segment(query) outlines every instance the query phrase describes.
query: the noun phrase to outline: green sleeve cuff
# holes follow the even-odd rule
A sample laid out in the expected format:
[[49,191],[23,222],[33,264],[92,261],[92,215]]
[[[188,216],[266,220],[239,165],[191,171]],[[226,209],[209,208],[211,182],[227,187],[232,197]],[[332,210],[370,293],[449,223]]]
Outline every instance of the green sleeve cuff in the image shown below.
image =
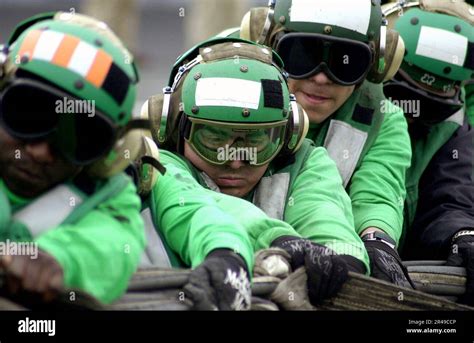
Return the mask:
[[253,252],[248,249],[248,247],[243,244],[242,241],[231,234],[219,233],[219,240],[211,242],[203,249],[203,254],[199,254],[199,256],[192,261],[192,267],[194,268],[201,264],[204,260],[213,250],[220,249],[227,249],[232,250],[236,253],[240,255],[245,261],[247,265],[250,275],[253,275],[254,256]]
[[277,227],[264,231],[256,238],[254,251],[256,251],[269,248],[272,242],[278,238],[282,236],[292,236],[296,237],[301,238],[301,235],[294,230],[286,227]]

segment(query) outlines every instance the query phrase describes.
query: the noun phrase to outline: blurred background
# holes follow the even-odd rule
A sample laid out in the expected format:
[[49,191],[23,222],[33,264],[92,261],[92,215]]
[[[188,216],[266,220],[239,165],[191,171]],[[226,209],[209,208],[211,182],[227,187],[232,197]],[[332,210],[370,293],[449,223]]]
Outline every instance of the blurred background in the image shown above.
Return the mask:
[[196,43],[209,37],[227,28],[238,26],[244,14],[253,6],[266,6],[269,0],[0,0],[0,43],[5,43],[16,25],[21,21],[35,14],[48,11],[64,11],[88,14],[105,21],[127,45],[135,56],[141,76],[135,113],[137,114],[142,103],[150,96],[160,92],[167,82],[170,68],[178,56]]

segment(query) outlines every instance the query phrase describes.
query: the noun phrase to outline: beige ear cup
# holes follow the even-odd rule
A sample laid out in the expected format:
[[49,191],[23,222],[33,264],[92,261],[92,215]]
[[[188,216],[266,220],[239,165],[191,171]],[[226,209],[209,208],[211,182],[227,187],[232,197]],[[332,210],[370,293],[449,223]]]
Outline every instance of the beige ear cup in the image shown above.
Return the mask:
[[251,40],[250,26],[251,24],[251,11],[248,11],[244,16],[241,22],[240,31],[240,38],[248,40]]
[[419,0],[420,8],[426,11],[436,12],[451,15],[460,18],[474,25],[474,10],[473,6],[464,1],[460,0],[456,1],[452,0],[451,1],[443,0]]
[[242,20],[240,28],[240,38],[253,41],[263,45],[266,42],[273,24],[272,19],[269,15],[270,10],[266,7],[257,7],[252,9],[245,14]]
[[296,98],[292,94],[290,104],[292,111],[292,115],[291,117],[293,122],[291,126],[291,131],[289,140],[287,144],[287,150],[291,151],[293,154],[298,151],[302,144],[307,134],[309,127],[309,120],[307,115],[303,107],[296,102]]
[[151,136],[155,142],[159,142],[159,138],[160,130],[161,120],[163,105],[163,94],[153,95],[146,101],[142,107],[141,115],[144,116],[146,115],[150,121],[151,131]]
[[390,50],[387,50],[386,53],[387,58],[390,58],[390,62],[386,62],[388,67],[384,73],[383,78],[383,82],[387,81],[393,78],[399,69],[403,61],[405,52],[405,44],[403,38],[396,31],[389,29],[387,33],[387,44],[390,48]]
[[107,156],[87,167],[87,172],[91,177],[98,178],[108,178],[123,171],[138,157],[141,147],[141,140],[142,134],[141,130],[130,130],[121,138],[117,141],[114,147]]
[[[151,137],[156,144],[161,148],[173,151],[176,147],[178,136],[178,127],[179,111],[181,107],[180,103],[182,83],[180,83],[172,95],[168,102],[168,106],[166,111],[164,111],[165,102],[165,98],[164,94],[159,94],[151,96],[142,106],[141,111],[141,117],[150,119],[149,120],[151,131]],[[163,115],[164,112],[167,116]]]
[[142,158],[145,156],[150,157],[159,162],[159,150],[156,144],[151,138],[146,136],[142,136],[141,139],[142,143],[140,152],[135,164],[137,168],[138,172],[139,178],[138,192],[140,196],[145,197],[151,192],[157,181],[160,173],[155,167],[147,163],[143,163]]
[[[385,49],[383,59],[378,54],[375,58],[379,60],[369,73],[367,77],[368,80],[373,83],[380,83],[391,79],[399,69],[404,57],[405,49],[404,41],[395,30],[387,29],[386,32]],[[383,70],[376,69],[383,67]]]
[[[148,107],[148,99],[142,106],[140,112],[140,118],[143,119],[149,120]],[[143,135],[147,137],[152,138],[151,130],[143,130]]]
[[308,116],[306,112],[300,104],[297,104],[298,109],[298,113],[300,125],[299,135],[298,137],[298,141],[294,149],[294,152],[298,151],[300,148],[305,139],[309,129],[309,120]]

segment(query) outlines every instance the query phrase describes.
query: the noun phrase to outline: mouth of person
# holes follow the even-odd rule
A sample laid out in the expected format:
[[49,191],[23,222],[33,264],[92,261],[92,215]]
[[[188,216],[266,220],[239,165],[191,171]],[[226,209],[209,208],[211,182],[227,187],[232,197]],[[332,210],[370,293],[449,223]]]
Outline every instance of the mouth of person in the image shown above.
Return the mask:
[[313,93],[309,93],[302,91],[301,92],[307,102],[311,104],[318,105],[322,104],[330,100],[330,97],[323,95]]
[[29,183],[42,183],[46,182],[46,178],[45,176],[30,170],[29,168],[25,167],[15,166],[15,173],[23,180]]
[[221,176],[223,177],[218,177],[215,181],[218,186],[221,187],[240,187],[244,185],[245,185],[245,179],[241,177],[235,176]]

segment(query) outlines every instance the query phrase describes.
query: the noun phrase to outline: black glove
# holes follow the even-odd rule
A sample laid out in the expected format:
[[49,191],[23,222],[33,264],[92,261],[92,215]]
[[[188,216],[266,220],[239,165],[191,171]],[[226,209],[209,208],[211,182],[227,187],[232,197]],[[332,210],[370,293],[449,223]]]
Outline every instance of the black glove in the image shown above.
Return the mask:
[[453,266],[461,266],[466,268],[467,283],[466,284],[466,294],[458,300],[463,303],[474,306],[474,235],[465,235],[459,237],[454,240],[448,257],[446,265]]
[[326,299],[332,298],[337,294],[348,277],[348,270],[364,273],[365,268],[362,263],[352,256],[344,255],[338,255],[330,249],[322,245],[307,240],[289,236],[285,236],[277,238],[271,245],[275,247],[281,248],[289,253],[291,257],[290,263],[293,270],[305,265],[308,281],[308,293],[311,304],[315,305],[319,305]]
[[251,289],[248,269],[243,258],[232,251],[227,249],[219,249],[211,252],[207,257],[204,262],[191,272],[188,282],[184,288],[185,295],[193,302],[193,308],[196,310],[249,310],[251,302]]
[[[371,276],[375,278],[389,282],[402,287],[415,288],[415,287],[409,276],[408,272],[405,266],[404,266],[398,253],[395,249],[380,240],[368,240],[371,239],[369,235],[365,235],[361,238],[363,240],[370,259]],[[386,234],[378,233],[378,235],[383,236],[387,241],[395,246],[395,242]]]

